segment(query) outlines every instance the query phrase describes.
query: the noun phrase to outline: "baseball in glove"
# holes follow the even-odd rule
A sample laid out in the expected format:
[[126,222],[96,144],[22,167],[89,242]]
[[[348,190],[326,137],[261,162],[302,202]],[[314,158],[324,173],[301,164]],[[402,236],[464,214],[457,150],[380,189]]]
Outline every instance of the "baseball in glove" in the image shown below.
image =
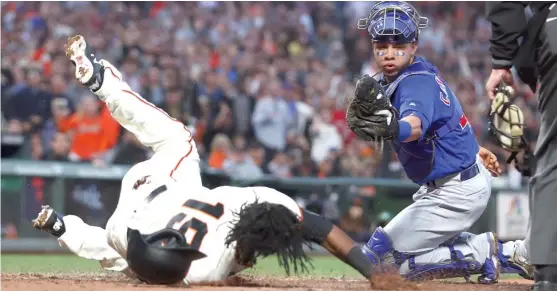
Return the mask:
[[362,140],[371,141],[390,140],[395,139],[398,135],[398,113],[391,104],[389,100],[385,95],[383,87],[373,78],[368,75],[366,75],[357,82],[355,92],[355,98],[351,101],[346,113],[346,119],[350,129]]
[[[489,117],[490,121],[490,125],[489,129],[496,143],[512,154],[506,162],[510,164],[514,160],[516,168],[526,176],[530,176],[530,152],[528,144],[524,136],[524,118],[522,110],[516,105],[511,103],[514,96],[514,91],[512,87],[503,85],[497,88],[495,96],[492,102]],[[524,160],[521,164],[517,158],[518,153],[524,150]]]

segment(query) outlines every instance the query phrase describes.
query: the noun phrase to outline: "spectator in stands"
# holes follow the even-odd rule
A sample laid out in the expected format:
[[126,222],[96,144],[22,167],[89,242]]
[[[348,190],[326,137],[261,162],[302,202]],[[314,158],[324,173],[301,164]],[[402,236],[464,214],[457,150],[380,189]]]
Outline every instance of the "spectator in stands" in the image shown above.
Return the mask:
[[286,154],[279,152],[278,152],[268,165],[268,167],[270,174],[281,178],[287,178],[291,176],[291,172],[290,165],[291,167],[291,162],[289,158]]
[[252,117],[252,123],[257,141],[265,147],[265,165],[274,157],[277,152],[283,151],[286,145],[286,137],[288,128],[290,124],[288,107],[282,96],[282,90],[278,80],[271,80],[263,95],[258,96]]
[[40,129],[44,120],[48,118],[50,109],[49,107],[51,95],[42,89],[42,81],[41,72],[37,69],[31,68],[26,71],[26,84],[17,84],[8,90],[7,94],[2,97],[7,99],[2,101],[4,114],[9,123],[20,123],[24,132],[29,132],[36,129]]
[[186,104],[187,99],[184,96],[185,91],[180,88],[174,88],[167,92],[166,93],[166,98],[161,107],[164,111],[168,113],[171,117],[184,123],[185,124],[189,124],[189,109]]
[[370,228],[366,226],[365,211],[362,204],[361,198],[355,197],[352,202],[345,214],[341,217],[339,226],[350,236],[357,241],[366,241],[366,238],[361,238],[361,234],[366,232]]
[[[50,142],[56,132],[51,119],[51,100],[69,97],[69,106],[81,103],[82,89],[73,80],[71,69],[64,55],[63,46],[68,36],[77,32],[91,36],[91,45],[109,59],[119,63],[128,83],[148,100],[160,106],[188,125],[192,131],[202,158],[206,159],[213,139],[219,132],[231,137],[241,134],[249,145],[255,140],[266,148],[266,155],[262,168],[268,172],[267,165],[279,152],[286,153],[292,162],[291,175],[317,175],[317,168],[299,145],[293,146],[286,133],[290,130],[310,141],[308,122],[325,109],[332,113],[331,123],[336,127],[342,141],[341,156],[333,161],[333,174],[400,176],[398,160],[390,163],[392,153],[389,149],[364,157],[361,150],[345,151],[356,140],[343,119],[347,101],[353,95],[355,79],[365,73],[374,74],[377,70],[371,60],[369,43],[353,23],[354,19],[366,16],[373,3],[361,2],[338,3],[326,2],[264,3],[176,2],[113,3],[93,2],[2,2],[2,103],[3,127],[13,132],[41,133],[44,152],[49,152]],[[488,106],[483,102],[476,102],[478,94],[484,94],[483,81],[488,73],[489,58],[481,56],[489,41],[489,24],[482,16],[483,3],[458,4],[441,2],[421,2],[416,4],[421,12],[430,19],[430,27],[424,30],[420,53],[434,62],[462,102],[465,111],[480,140],[487,139],[486,112]],[[518,83],[518,93],[525,96],[523,107],[528,128],[537,128],[536,98],[526,87]],[[321,145],[311,150],[320,152],[318,161],[328,154],[325,146]],[[370,173],[373,164],[384,166],[376,173]],[[504,150],[496,149],[501,158],[509,155]],[[527,131],[527,136],[535,136],[537,131]],[[383,156],[389,161],[380,163]],[[328,161],[320,168],[328,168]]]
[[71,135],[72,143],[69,159],[72,161],[97,161],[101,166],[103,161],[108,158],[107,151],[113,148],[118,140],[120,129],[119,124],[113,119],[105,105],[101,105],[97,98],[90,93],[82,97],[76,113],[70,114],[68,110],[55,107],[54,115],[59,131],[67,133]]
[[222,134],[218,134],[213,138],[211,145],[211,150],[209,154],[208,161],[208,166],[215,169],[222,169],[224,161],[226,160],[231,151],[231,144],[230,140],[227,135]]
[[263,148],[254,145],[253,144],[247,152],[240,148],[235,148],[231,150],[230,154],[224,162],[223,165],[223,169],[225,173],[236,179],[256,179],[260,178],[264,174],[260,166],[262,162],[264,154]]
[[31,159],[36,160],[44,160],[45,156],[45,152],[39,135],[37,134],[32,134],[30,139]]
[[115,150],[115,154],[112,163],[119,165],[127,165],[132,166],[149,158],[149,153],[146,147],[142,145],[135,135],[128,131],[124,131],[121,142]]
[[46,156],[46,160],[57,161],[68,161],[70,150],[70,145],[71,147],[70,141],[68,135],[64,133],[59,132],[55,134],[55,135],[51,142],[50,146],[50,150]]
[[318,116],[314,116],[312,124],[310,128],[310,134],[312,138],[311,145],[312,143],[311,152],[312,159],[319,164],[326,159],[330,151],[335,151],[342,150],[343,142],[341,137],[336,127],[331,122],[331,115],[330,111],[323,108]]
[[315,176],[318,174],[318,170],[316,165],[313,161],[311,157],[311,155],[309,151],[303,151],[301,155],[301,158],[296,162],[292,171],[294,177],[295,176]]

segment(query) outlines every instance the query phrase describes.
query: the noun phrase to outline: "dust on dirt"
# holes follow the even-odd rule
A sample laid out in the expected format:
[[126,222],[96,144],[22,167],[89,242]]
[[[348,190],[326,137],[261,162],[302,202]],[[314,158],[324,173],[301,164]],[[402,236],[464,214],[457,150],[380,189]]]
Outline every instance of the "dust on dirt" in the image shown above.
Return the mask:
[[[502,281],[494,285],[482,285],[478,284],[432,281],[417,283],[400,282],[388,276],[382,277],[376,276],[373,289],[370,283],[365,280],[341,277],[333,278],[304,277],[296,278],[287,278],[264,276],[251,276],[244,275],[232,277],[224,282],[192,286],[189,288],[196,290],[212,290],[229,291],[252,290],[271,291],[287,289],[291,291],[329,290],[448,290],[452,291],[475,290],[531,290],[531,281],[515,279]],[[2,283],[2,290],[19,291],[59,291],[63,290],[94,291],[102,290],[115,291],[131,290],[136,291],[168,291],[174,289],[183,288],[183,286],[151,286],[130,279],[120,274],[104,273],[67,274],[51,273],[11,273],[1,275]]]

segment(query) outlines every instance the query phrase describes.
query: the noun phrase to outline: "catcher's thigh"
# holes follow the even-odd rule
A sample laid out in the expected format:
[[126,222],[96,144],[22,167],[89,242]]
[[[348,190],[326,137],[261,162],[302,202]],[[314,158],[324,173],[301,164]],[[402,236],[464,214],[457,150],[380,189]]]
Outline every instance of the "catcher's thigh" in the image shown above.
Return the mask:
[[395,250],[406,253],[412,254],[430,251],[456,235],[467,231],[483,213],[489,201],[491,190],[491,174],[479,163],[480,173],[476,177],[463,182],[451,180],[438,188],[422,186],[414,196],[415,202],[403,210],[392,219],[384,229],[392,240]]

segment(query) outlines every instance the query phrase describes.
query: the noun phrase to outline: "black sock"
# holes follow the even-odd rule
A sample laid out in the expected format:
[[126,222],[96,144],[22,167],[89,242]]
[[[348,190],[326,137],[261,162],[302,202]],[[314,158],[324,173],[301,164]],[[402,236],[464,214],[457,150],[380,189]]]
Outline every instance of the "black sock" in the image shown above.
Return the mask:
[[98,91],[101,87],[103,83],[104,75],[104,67],[101,67],[97,72],[97,73],[92,76],[91,80],[84,84],[87,86],[94,92]]

